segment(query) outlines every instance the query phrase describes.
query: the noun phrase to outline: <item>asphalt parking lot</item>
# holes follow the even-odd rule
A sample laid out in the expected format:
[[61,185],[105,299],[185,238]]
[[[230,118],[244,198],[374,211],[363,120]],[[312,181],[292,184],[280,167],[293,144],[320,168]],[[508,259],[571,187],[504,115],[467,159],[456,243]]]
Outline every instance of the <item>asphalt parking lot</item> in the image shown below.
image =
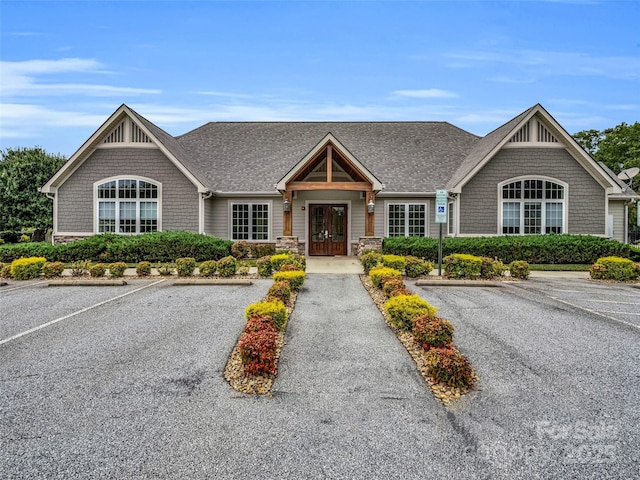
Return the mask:
[[120,287],[47,287],[42,283],[13,283],[0,289],[0,456],[1,478],[447,478],[638,478],[640,438],[636,428],[640,421],[640,349],[637,308],[640,290],[618,285],[595,285],[588,281],[540,280],[498,288],[410,287],[437,307],[456,327],[456,344],[471,360],[481,378],[477,389],[446,410],[426,389],[411,360],[366,295],[355,275],[309,275],[290,323],[278,377],[271,397],[246,396],[231,389],[222,378],[225,362],[242,328],[244,307],[264,296],[272,281],[258,279],[252,286],[172,286],[170,281],[135,281]]

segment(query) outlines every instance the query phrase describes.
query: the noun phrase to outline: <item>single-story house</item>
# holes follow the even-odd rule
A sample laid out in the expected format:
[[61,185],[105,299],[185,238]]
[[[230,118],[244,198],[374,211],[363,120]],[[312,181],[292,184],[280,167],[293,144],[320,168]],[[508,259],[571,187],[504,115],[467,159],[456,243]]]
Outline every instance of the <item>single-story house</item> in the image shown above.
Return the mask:
[[637,197],[610,170],[594,161],[540,104],[533,106],[482,138],[446,122],[211,122],[175,138],[127,106],[120,106],[40,190],[54,200],[54,242],[63,242],[104,232],[127,234],[172,230],[186,230],[238,241],[271,243],[309,255],[353,255],[392,236],[438,236],[442,225],[445,236],[485,236],[562,233],[589,234],[626,241],[627,205]]

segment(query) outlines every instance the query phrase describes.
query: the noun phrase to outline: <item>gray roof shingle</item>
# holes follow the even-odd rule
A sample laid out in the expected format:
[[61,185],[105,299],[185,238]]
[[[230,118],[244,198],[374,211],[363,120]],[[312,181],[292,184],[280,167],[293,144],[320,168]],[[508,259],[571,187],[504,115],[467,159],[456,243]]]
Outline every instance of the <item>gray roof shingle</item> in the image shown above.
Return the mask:
[[433,192],[446,184],[479,140],[477,136],[445,122],[215,122],[206,124],[175,139],[183,150],[179,158],[191,172],[201,172],[198,176],[210,190],[221,192],[274,192],[274,185],[283,177],[330,132],[359,162],[384,184],[386,192]]

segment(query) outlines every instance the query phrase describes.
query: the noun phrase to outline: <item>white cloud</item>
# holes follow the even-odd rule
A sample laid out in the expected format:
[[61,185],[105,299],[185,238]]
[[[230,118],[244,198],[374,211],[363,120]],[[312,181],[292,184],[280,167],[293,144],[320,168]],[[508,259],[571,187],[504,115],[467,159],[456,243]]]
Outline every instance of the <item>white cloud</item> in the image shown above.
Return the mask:
[[57,75],[87,73],[85,74],[101,74],[108,73],[103,64],[94,59],[70,58],[65,58],[57,60],[30,60],[17,62],[5,61],[0,62],[0,69],[2,73],[0,80],[0,91],[4,99],[17,97],[81,95],[90,96],[111,96],[157,94],[162,92],[157,89],[147,89],[88,83],[49,82],[39,82],[39,78]]
[[393,94],[412,98],[456,98],[459,96],[452,92],[440,89],[433,88],[431,89],[405,90],[397,90],[393,92]]

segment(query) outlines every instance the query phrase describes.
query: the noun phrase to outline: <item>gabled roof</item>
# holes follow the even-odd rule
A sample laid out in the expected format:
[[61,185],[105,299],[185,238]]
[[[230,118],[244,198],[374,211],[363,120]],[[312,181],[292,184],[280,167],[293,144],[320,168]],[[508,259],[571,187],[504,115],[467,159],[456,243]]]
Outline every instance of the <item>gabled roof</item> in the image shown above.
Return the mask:
[[330,134],[350,155],[374,177],[385,184],[385,192],[433,192],[444,185],[478,140],[477,136],[444,122],[216,122],[207,124],[177,138],[189,156],[189,162],[203,172],[209,182],[207,186],[215,192],[275,192],[275,186],[293,167],[298,164]]
[[341,154],[347,157],[347,161],[370,183],[374,192],[380,191],[383,187],[382,183],[347,150],[342,143],[329,132],[318,144],[289,171],[276,185],[277,190],[284,191],[289,181],[295,177],[319,152],[330,144],[334,147],[338,149]]
[[127,117],[131,119],[167,157],[202,193],[207,191],[201,180],[201,176],[194,167],[190,167],[183,149],[173,137],[141,116],[127,105],[122,104],[69,159],[63,166],[39,191],[46,193],[53,193],[89,156],[111,131],[115,127]]
[[530,120],[535,116],[539,117],[554,135],[559,138],[562,143],[577,161],[605,188],[609,189],[609,193],[622,193],[619,184],[610,177],[602,168],[575,140],[540,104],[536,104],[500,127],[488,134],[478,142],[448,182],[447,189],[454,193],[459,193],[464,185],[495,156],[498,151],[507,144],[512,137]]

